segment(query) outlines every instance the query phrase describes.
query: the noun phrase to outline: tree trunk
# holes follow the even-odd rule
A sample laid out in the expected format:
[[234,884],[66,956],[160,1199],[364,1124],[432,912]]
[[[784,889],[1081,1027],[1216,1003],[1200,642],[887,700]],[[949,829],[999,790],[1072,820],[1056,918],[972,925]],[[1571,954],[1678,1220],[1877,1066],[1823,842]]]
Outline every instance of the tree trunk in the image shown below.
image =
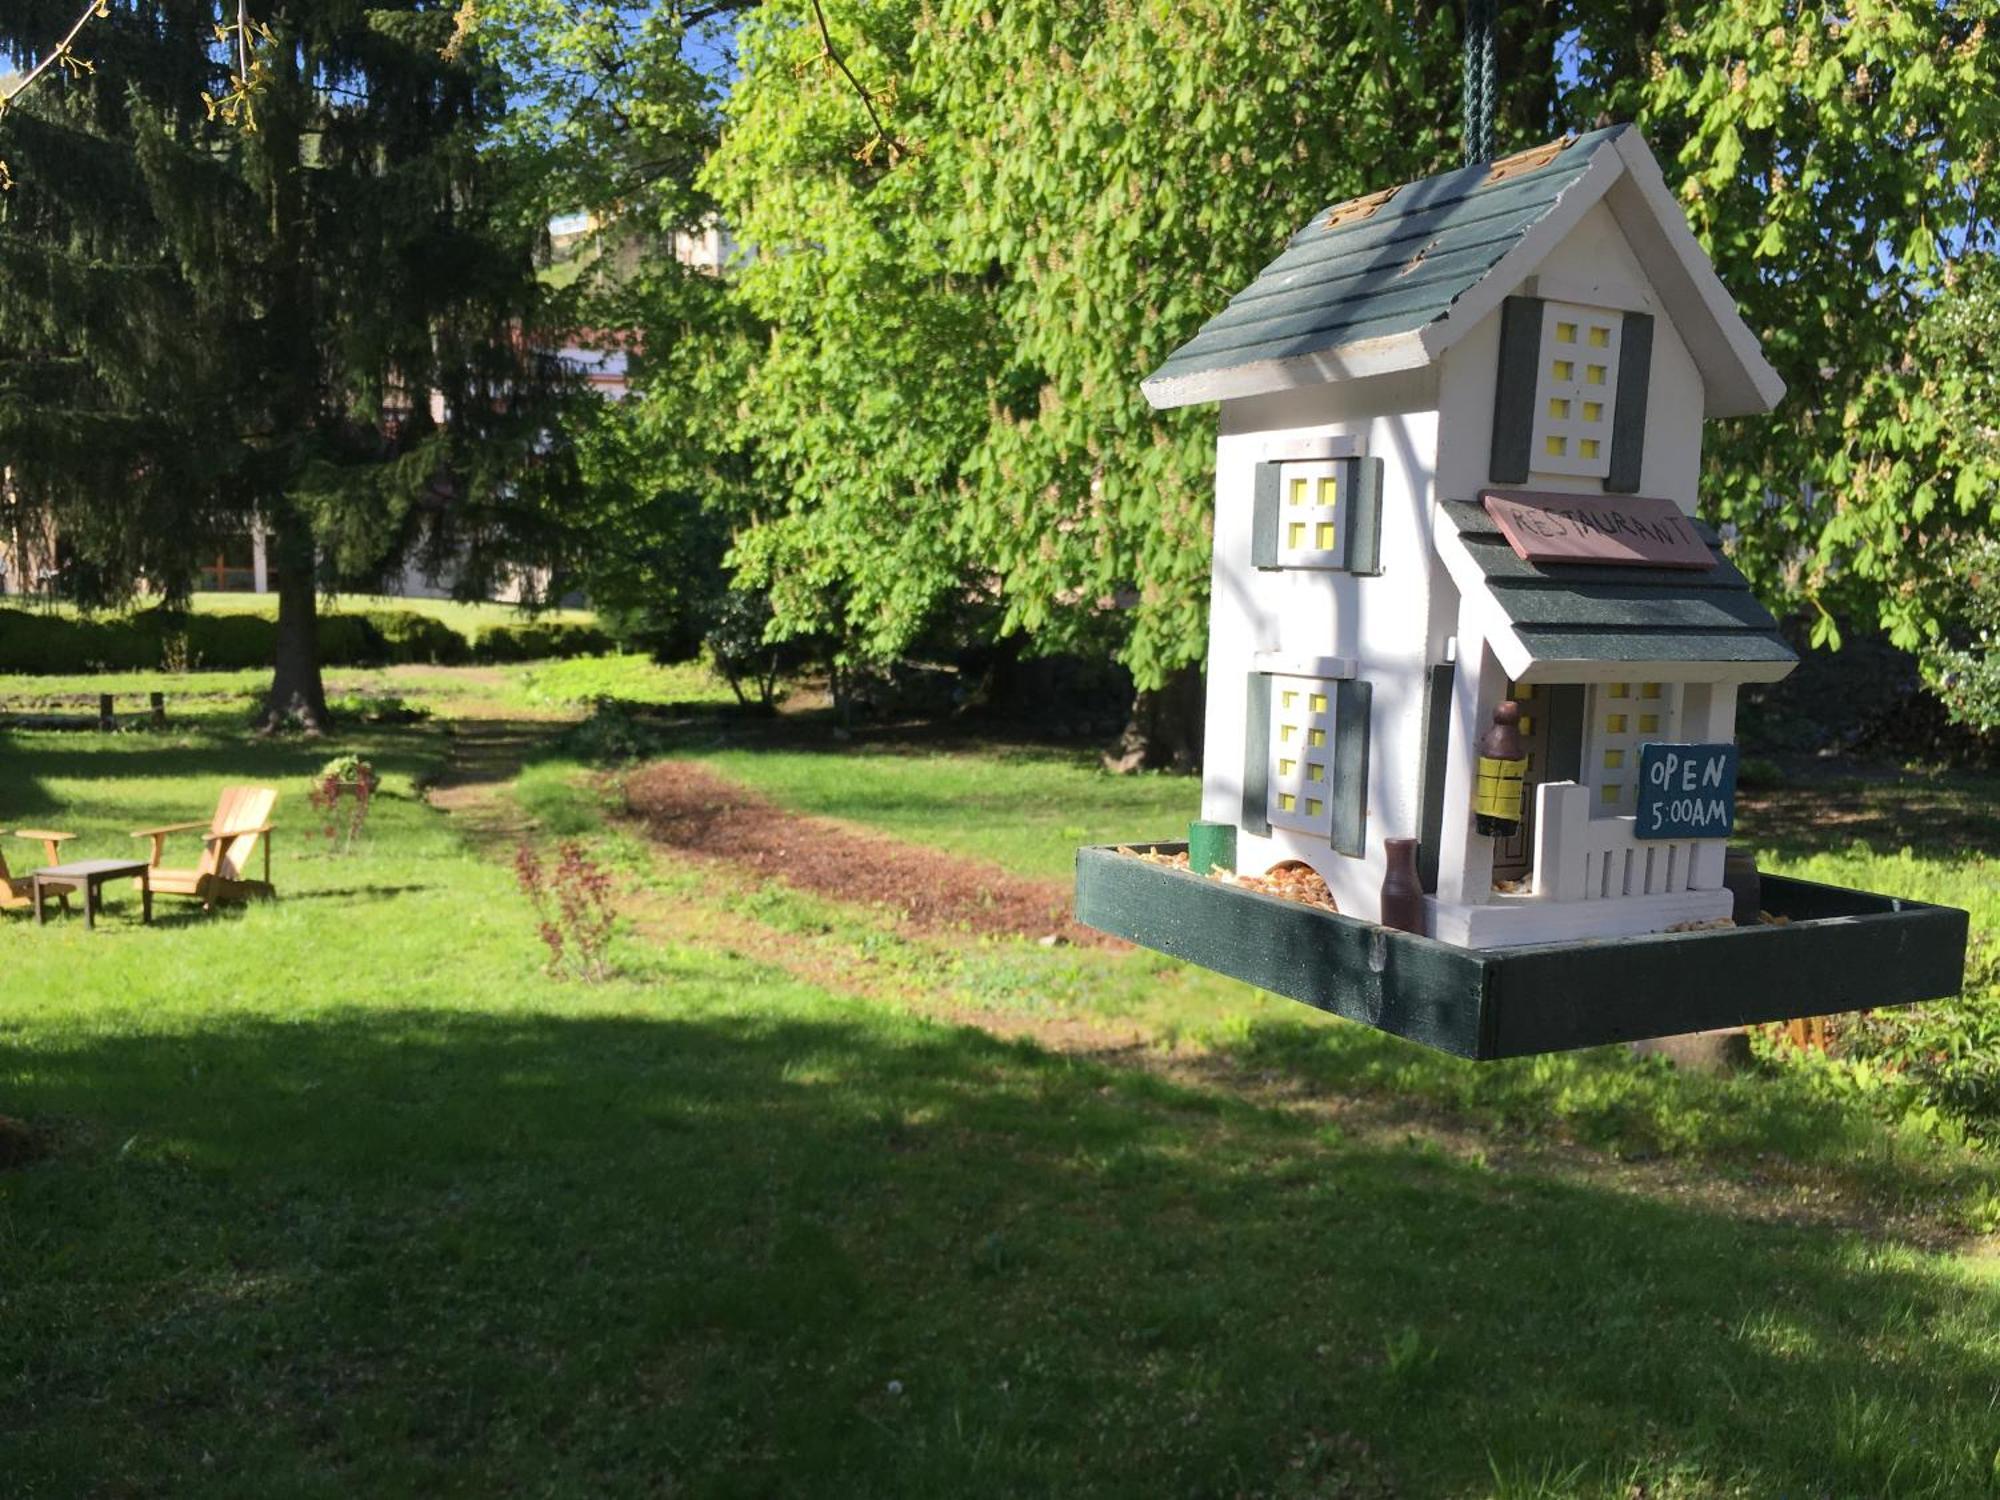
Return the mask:
[[1200,663],[1183,665],[1160,689],[1136,693],[1129,720],[1116,745],[1102,756],[1104,768],[1121,774],[1143,769],[1191,772],[1201,768],[1206,683]]
[[317,632],[316,572],[310,532],[292,522],[281,524],[277,537],[281,559],[277,588],[279,607],[273,681],[266,700],[260,728],[267,733],[296,726],[309,734],[320,734],[330,727],[331,716],[327,706],[321,670]]

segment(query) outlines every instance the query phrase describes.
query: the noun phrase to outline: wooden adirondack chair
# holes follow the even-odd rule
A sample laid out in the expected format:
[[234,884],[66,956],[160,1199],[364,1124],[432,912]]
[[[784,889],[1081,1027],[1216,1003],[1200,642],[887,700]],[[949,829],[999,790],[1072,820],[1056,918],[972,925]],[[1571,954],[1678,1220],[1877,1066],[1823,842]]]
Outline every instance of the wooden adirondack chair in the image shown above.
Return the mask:
[[[28,877],[14,877],[9,872],[4,852],[0,850],[0,910],[24,909],[33,906],[32,883]],[[76,836],[70,833],[45,830],[14,830],[14,836],[42,843],[47,865],[55,865],[61,862],[60,845]],[[67,894],[59,899],[67,910]]]
[[[270,878],[270,841],[273,830],[268,820],[278,794],[276,789],[244,786],[224,788],[213,818],[207,823],[191,822],[135,831],[132,836],[151,840],[149,880],[153,893],[194,897],[207,909],[225,903],[272,897],[275,893]],[[162,865],[166,840],[170,835],[203,830],[203,855],[193,867],[169,867]],[[247,871],[259,848],[262,852],[262,879],[251,879]]]

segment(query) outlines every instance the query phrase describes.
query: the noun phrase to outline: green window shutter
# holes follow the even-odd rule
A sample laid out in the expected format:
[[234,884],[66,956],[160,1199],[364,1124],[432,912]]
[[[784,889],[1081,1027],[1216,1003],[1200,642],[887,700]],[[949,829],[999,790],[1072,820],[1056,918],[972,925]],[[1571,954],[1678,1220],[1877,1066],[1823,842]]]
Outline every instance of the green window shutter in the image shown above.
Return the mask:
[[1426,893],[1436,892],[1450,739],[1452,698],[1455,670],[1451,663],[1434,664],[1427,670],[1423,711],[1419,844],[1417,854],[1419,884]]
[[1369,742],[1369,720],[1372,684],[1350,679],[1337,683],[1333,732],[1334,746],[1331,793],[1333,822],[1332,843],[1336,852],[1355,857],[1365,856]]
[[1614,398],[1609,472],[1602,485],[1605,491],[1615,493],[1635,493],[1640,489],[1653,337],[1653,319],[1651,315],[1630,313],[1624,315],[1620,343],[1619,371]]
[[1248,676],[1241,826],[1247,832],[1267,836],[1271,831],[1268,819],[1268,796],[1271,683],[1268,674],[1253,673]]
[[1251,540],[1251,564],[1258,569],[1273,569],[1277,567],[1280,490],[1280,467],[1277,463],[1266,462],[1255,465],[1252,533]]
[[1356,575],[1372,576],[1380,574],[1380,538],[1382,503],[1383,462],[1380,458],[1367,457],[1350,460],[1346,463],[1348,498],[1345,562],[1347,570]]
[[1489,478],[1495,484],[1524,484],[1529,476],[1544,304],[1542,299],[1516,296],[1503,300],[1495,396]]

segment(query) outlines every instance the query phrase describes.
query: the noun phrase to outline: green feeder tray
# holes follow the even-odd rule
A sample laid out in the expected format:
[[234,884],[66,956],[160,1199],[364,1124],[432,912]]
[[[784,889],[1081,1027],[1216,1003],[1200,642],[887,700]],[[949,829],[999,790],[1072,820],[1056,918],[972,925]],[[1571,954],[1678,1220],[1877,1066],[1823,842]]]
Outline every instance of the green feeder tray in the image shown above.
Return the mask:
[[[1468,1059],[1489,1060],[1948,997],[1961,988],[1968,916],[1959,909],[1769,875],[1761,879],[1761,907],[1783,923],[1482,950],[1463,948],[1209,879],[1107,846],[1078,850],[1075,911],[1083,924],[1324,1010]],[[1122,846],[1172,857],[1187,850],[1184,842]]]

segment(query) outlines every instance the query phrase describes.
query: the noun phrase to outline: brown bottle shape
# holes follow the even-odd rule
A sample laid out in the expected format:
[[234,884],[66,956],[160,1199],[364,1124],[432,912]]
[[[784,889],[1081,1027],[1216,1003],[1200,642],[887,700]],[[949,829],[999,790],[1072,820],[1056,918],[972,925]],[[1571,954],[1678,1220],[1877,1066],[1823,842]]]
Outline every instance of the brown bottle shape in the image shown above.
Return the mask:
[[1380,891],[1379,921],[1381,925],[1422,935],[1424,929],[1424,907],[1416,860],[1418,842],[1415,838],[1393,837],[1385,840],[1386,868]]

